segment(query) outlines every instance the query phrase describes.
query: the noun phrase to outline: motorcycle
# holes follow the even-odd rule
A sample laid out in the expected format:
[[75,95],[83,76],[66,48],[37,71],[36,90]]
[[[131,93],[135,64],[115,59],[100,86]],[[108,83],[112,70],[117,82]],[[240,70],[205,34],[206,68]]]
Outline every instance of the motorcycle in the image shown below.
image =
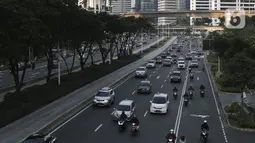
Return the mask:
[[207,143],[208,134],[206,130],[205,129],[201,131],[201,136],[205,143],[206,141]]
[[190,99],[194,98],[193,97],[193,92],[191,91],[190,90],[189,95]]
[[194,76],[192,75],[190,75],[190,80],[193,80],[194,78]]
[[175,101],[177,98],[177,92],[174,92],[173,94]]
[[132,135],[135,135],[138,130],[138,126],[134,123],[132,123],[131,130]]
[[119,131],[124,131],[125,129],[125,120],[118,120]]
[[201,97],[204,97],[205,95],[204,90],[201,90],[200,93]]
[[186,140],[181,140],[180,138],[179,143],[186,143]]
[[174,143],[174,137],[172,136],[171,135],[168,139],[168,143]]
[[187,108],[189,100],[188,98],[184,98],[184,104]]

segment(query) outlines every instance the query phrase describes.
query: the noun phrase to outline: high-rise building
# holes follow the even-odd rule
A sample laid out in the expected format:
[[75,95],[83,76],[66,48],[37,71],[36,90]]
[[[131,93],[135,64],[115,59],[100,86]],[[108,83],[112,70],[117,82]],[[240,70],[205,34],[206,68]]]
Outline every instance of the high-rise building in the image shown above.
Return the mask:
[[156,0],[141,0],[141,7],[140,11],[146,12],[150,12],[157,11],[158,7],[158,1]]
[[112,9],[112,13],[114,14],[118,14],[124,12],[131,12],[131,0],[112,0],[111,5]]
[[[178,8],[178,0],[158,0],[158,11],[176,11]],[[159,17],[158,20],[158,25],[166,25],[176,22],[176,17]]]

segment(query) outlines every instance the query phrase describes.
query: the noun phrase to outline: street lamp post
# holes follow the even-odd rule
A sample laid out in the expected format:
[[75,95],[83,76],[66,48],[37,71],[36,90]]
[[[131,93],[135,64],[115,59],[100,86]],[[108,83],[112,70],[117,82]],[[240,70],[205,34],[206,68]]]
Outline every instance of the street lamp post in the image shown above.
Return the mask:
[[61,83],[61,79],[60,81],[61,76],[60,69],[60,52],[59,39],[58,42],[58,50],[57,48],[58,52],[58,85],[62,84]]

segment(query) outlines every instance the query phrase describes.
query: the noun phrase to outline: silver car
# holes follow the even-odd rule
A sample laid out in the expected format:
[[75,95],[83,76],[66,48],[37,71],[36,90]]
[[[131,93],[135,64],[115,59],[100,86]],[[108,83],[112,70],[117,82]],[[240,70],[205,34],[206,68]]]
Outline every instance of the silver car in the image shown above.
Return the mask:
[[145,67],[140,67],[136,69],[135,74],[136,77],[147,77],[147,68]]
[[115,99],[115,92],[109,87],[105,87],[101,89],[100,89],[97,94],[95,94],[93,102],[94,107],[95,106],[110,106],[114,103]]
[[132,118],[135,111],[135,104],[133,100],[122,100],[114,110],[112,116],[113,114],[113,120],[116,121],[118,120],[123,111],[125,112],[123,113],[125,113],[127,117],[127,121],[130,121]]

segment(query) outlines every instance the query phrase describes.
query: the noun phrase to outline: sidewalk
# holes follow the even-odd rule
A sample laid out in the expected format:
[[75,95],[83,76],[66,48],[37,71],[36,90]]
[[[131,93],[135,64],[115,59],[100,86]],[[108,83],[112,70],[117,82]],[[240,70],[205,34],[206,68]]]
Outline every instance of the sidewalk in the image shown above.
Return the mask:
[[[31,134],[40,131],[44,127],[54,120],[55,120],[61,116],[68,116],[62,114],[67,112],[74,107],[81,104],[88,99],[102,87],[111,85],[116,82],[120,80],[124,77],[131,74],[136,68],[144,64],[149,60],[155,57],[168,48],[171,43],[177,38],[173,36],[165,45],[160,48],[156,49],[141,59],[126,66],[97,80],[71,93],[66,96],[59,99],[27,116],[24,117],[0,129],[0,139],[1,143],[16,143],[22,140]],[[159,41],[157,41],[147,45],[148,48]]]
[[[143,51],[147,49],[161,41],[166,37],[162,37],[160,38],[155,41],[151,43],[146,45],[147,46],[141,47],[139,48],[134,50],[133,53],[133,54],[140,53],[138,52]],[[27,84],[24,86],[23,86],[21,90],[25,90],[23,89],[36,85],[42,85],[46,83],[46,81],[44,77],[42,80],[36,81],[36,78],[35,81],[28,82],[28,84]],[[4,97],[4,95],[7,95],[5,94],[9,92],[13,92],[16,90],[11,90],[4,92],[0,93],[0,102],[2,102]],[[81,70],[79,67],[78,69],[76,69],[72,72],[77,72]],[[52,75],[53,73],[53,77],[54,77],[58,76],[55,74],[58,72],[53,72]],[[95,61],[95,64],[99,64],[102,62],[100,61]],[[60,74],[62,75],[66,75],[68,73],[66,72],[64,73]],[[87,63],[89,67],[90,64],[91,63]],[[116,59],[116,58],[117,57],[113,58]]]

